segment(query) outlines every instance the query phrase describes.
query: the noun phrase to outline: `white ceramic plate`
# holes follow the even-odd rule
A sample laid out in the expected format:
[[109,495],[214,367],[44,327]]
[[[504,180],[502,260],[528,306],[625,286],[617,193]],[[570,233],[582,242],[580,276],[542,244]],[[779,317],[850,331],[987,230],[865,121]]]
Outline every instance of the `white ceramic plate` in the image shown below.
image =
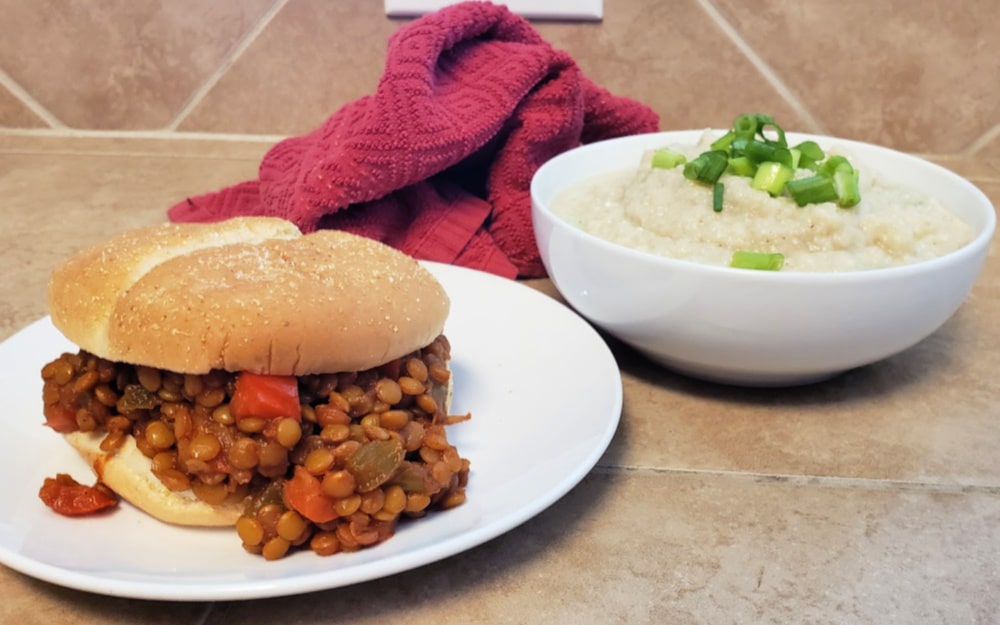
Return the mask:
[[448,436],[472,464],[467,502],[461,507],[401,525],[395,537],[376,548],[324,558],[305,551],[273,563],[244,553],[234,530],[187,529],[162,524],[124,504],[107,517],[72,519],[53,514],[36,496],[44,478],[64,471],[89,484],[93,473],[55,433],[42,425],[40,367],[63,351],[76,350],[44,318],[0,344],[0,394],[5,400],[0,448],[0,562],[27,575],[72,588],[109,595],[166,600],[230,600],[287,595],[352,584],[408,570],[472,548],[516,527],[558,500],[589,472],[609,444],[618,424],[622,403],[620,372],[606,344],[593,329],[569,309],[526,286],[484,273],[428,262],[452,298],[452,311],[445,329],[454,349],[452,366],[456,382],[453,412],[472,412],[473,420],[450,427]]

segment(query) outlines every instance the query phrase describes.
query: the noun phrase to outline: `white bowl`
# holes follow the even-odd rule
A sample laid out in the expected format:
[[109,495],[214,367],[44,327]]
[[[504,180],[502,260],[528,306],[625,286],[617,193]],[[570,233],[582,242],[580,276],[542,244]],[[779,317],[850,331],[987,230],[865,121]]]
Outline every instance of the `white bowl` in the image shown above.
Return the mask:
[[706,265],[644,253],[595,237],[564,221],[550,210],[550,203],[561,190],[600,173],[637,164],[643,151],[674,143],[696,143],[702,129],[631,136],[594,143],[568,151],[548,161],[536,173],[531,183],[532,215],[540,256],[555,286],[570,305],[591,322],[666,367],[703,379],[746,386],[791,386],[815,381],[898,354],[932,334],[960,307],[981,271],[997,221],[992,204],[977,187],[949,170],[910,155],[865,143],[789,132],[790,145],[811,138],[825,148],[836,144],[877,170],[881,178],[934,196],[975,230],[974,239],[964,247],[942,257],[906,266],[863,271],[811,273],[752,271]]

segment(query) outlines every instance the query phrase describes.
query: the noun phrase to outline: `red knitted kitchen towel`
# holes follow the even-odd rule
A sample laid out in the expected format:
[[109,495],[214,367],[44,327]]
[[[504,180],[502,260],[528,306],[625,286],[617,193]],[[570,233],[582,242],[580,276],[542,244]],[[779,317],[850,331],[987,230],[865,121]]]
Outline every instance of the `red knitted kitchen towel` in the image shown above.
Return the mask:
[[577,145],[601,139],[657,130],[659,118],[648,107],[629,99],[617,97],[587,79],[569,55],[548,45],[526,20],[495,4],[475,1],[449,6],[402,26],[389,40],[384,73],[375,93],[343,106],[315,131],[279,142],[262,158],[258,179],[189,199],[170,208],[168,215],[174,221],[215,221],[238,215],[267,215],[288,218],[306,232],[321,228],[339,228],[378,239],[418,258],[473,267],[511,278],[544,276],[531,224],[529,187],[532,175],[544,161]]

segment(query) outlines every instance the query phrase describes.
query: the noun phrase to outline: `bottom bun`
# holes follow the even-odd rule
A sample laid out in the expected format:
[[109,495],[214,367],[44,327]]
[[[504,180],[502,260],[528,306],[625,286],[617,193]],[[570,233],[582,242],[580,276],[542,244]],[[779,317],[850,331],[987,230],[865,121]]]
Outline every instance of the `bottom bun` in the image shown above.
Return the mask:
[[153,517],[168,523],[187,526],[233,526],[243,512],[243,500],[228,501],[219,505],[212,505],[198,499],[192,491],[170,491],[151,471],[151,462],[137,447],[133,437],[128,436],[119,449],[110,454],[99,449],[105,434],[74,432],[63,435],[65,439],[92,467],[100,480],[122,498]]

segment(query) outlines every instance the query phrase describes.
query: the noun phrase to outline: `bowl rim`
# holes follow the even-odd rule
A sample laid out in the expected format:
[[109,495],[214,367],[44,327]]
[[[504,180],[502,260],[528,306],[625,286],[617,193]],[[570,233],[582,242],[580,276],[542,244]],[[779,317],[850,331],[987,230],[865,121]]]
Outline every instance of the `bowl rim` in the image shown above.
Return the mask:
[[[979,187],[966,178],[943,166],[916,155],[873,143],[827,135],[793,132],[785,132],[788,139],[798,141],[812,140],[824,147],[832,143],[846,147],[857,146],[865,150],[884,154],[903,163],[928,168],[962,188],[978,200],[977,205],[984,210],[985,223],[976,236],[961,247],[941,256],[899,266],[841,271],[758,271],[735,268],[670,257],[636,249],[597,236],[574,226],[552,211],[549,205],[538,197],[540,181],[564,160],[579,157],[580,153],[603,150],[611,143],[639,143],[656,138],[677,141],[678,137],[699,136],[706,132],[725,132],[725,129],[701,128],[662,131],[624,136],[601,140],[581,145],[556,155],[541,165],[532,176],[530,187],[533,221],[537,219],[536,213],[541,213],[548,220],[566,227],[590,243],[610,252],[618,253],[638,261],[661,266],[665,269],[703,271],[708,275],[732,277],[737,275],[765,283],[851,283],[857,281],[903,278],[915,274],[938,270],[980,255],[984,257],[996,230],[996,210],[991,201]],[[614,167],[609,167],[602,172],[614,171]]]

